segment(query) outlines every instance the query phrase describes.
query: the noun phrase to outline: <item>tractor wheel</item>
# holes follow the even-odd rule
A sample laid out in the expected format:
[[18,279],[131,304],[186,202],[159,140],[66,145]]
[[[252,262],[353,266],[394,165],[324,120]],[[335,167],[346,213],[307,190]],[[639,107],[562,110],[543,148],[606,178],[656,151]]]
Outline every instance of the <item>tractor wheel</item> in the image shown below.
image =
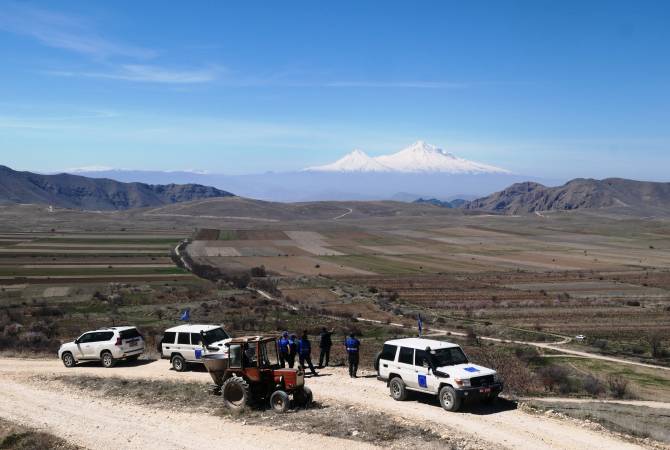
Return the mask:
[[374,368],[377,373],[377,375],[380,375],[380,360],[382,353],[381,351],[377,353],[374,359]]
[[281,390],[276,390],[278,391],[273,392],[270,398],[270,405],[274,412],[282,413],[288,411],[290,402],[289,397],[287,393]]
[[243,410],[248,406],[250,398],[249,384],[242,378],[237,376],[234,376],[225,381],[221,389],[224,405],[229,408],[235,410]]
[[310,407],[313,401],[313,395],[311,389],[305,386],[301,389],[297,390],[294,394],[294,402],[298,407],[306,408]]

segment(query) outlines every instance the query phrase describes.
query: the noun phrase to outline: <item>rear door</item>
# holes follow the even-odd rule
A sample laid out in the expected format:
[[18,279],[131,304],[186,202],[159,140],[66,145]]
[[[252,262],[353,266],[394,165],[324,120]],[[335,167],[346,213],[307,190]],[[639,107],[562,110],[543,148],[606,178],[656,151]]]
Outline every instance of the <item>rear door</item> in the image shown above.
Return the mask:
[[401,346],[398,355],[397,368],[405,384],[409,387],[414,388],[418,388],[414,366],[414,349],[412,348]]
[[165,332],[163,338],[161,342],[161,350],[162,356],[166,357],[170,357],[175,348],[176,334],[175,332]]
[[136,328],[131,328],[119,332],[119,336],[121,340],[121,350],[125,353],[129,353],[141,350],[143,350],[144,346],[144,342],[142,336]]
[[384,344],[380,357],[379,364],[379,373],[381,377],[386,378],[390,375],[391,368],[395,366],[395,360],[397,352],[398,346],[389,344]]
[[191,344],[189,332],[179,332],[177,335],[177,342],[175,347],[176,349],[175,351],[179,353],[183,356],[185,360],[190,361],[195,361],[195,353]]

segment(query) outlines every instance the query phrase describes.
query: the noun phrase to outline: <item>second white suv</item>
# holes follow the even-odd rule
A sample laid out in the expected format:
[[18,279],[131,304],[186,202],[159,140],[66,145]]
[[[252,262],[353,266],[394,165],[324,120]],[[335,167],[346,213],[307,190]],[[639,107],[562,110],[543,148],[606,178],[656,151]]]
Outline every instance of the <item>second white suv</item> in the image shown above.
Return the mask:
[[379,379],[386,380],[392,397],[396,400],[406,400],[408,391],[417,391],[437,395],[443,408],[449,411],[458,411],[464,399],[478,399],[491,402],[495,400],[504,387],[495,370],[470,363],[458,344],[421,338],[406,338],[387,341],[377,359]]
[[227,355],[227,348],[225,344],[230,341],[230,336],[221,326],[215,325],[196,325],[186,324],[167,329],[164,333],[163,337],[159,344],[159,351],[163,359],[170,359],[173,369],[180,372],[187,370],[189,364],[196,363],[202,363],[202,356],[206,354],[219,353]]
[[118,360],[137,360],[145,349],[145,340],[135,327],[129,326],[116,327],[102,328],[97,330],[86,332],[72,342],[61,345],[58,351],[58,356],[63,362],[66,367],[73,367],[80,361],[101,361],[103,366],[107,368],[113,367]]

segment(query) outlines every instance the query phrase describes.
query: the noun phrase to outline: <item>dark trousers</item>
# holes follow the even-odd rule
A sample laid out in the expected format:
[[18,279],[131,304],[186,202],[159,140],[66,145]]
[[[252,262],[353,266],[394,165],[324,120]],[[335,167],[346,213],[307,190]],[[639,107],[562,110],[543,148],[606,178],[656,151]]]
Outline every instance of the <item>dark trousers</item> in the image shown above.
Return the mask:
[[305,363],[306,361],[308,365],[312,374],[315,376],[316,372],[311,360],[311,355],[300,355],[299,358],[299,363],[303,370],[305,370]]
[[[329,347],[323,347],[325,348],[321,348],[319,358],[319,367],[325,367],[329,365],[330,353],[331,348]],[[324,364],[325,361],[325,366]]]
[[296,353],[292,352],[290,353],[289,353],[286,359],[289,368],[294,368],[295,363]]
[[358,366],[359,362],[359,353],[357,352],[350,352],[349,354],[348,352],[349,373],[350,377],[356,377],[357,375]]
[[289,362],[289,367],[293,367],[290,364],[289,354],[287,353],[280,352],[279,355],[279,363],[281,368],[285,368],[286,367],[286,363]]

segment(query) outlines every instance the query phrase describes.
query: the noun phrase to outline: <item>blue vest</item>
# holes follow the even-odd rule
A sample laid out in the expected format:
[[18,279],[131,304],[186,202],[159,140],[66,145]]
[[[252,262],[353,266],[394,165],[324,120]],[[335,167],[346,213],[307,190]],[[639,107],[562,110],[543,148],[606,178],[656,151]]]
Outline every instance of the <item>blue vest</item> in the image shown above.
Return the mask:
[[279,348],[280,353],[284,354],[288,354],[289,352],[288,348],[289,344],[289,339],[283,337],[281,338],[280,338],[278,342]]
[[348,353],[358,353],[359,349],[360,343],[356,338],[348,337],[347,337],[345,341],[345,343],[346,349]]
[[307,339],[302,339],[302,337],[299,341],[299,354],[302,356],[307,356],[311,354],[311,344],[309,340]]

